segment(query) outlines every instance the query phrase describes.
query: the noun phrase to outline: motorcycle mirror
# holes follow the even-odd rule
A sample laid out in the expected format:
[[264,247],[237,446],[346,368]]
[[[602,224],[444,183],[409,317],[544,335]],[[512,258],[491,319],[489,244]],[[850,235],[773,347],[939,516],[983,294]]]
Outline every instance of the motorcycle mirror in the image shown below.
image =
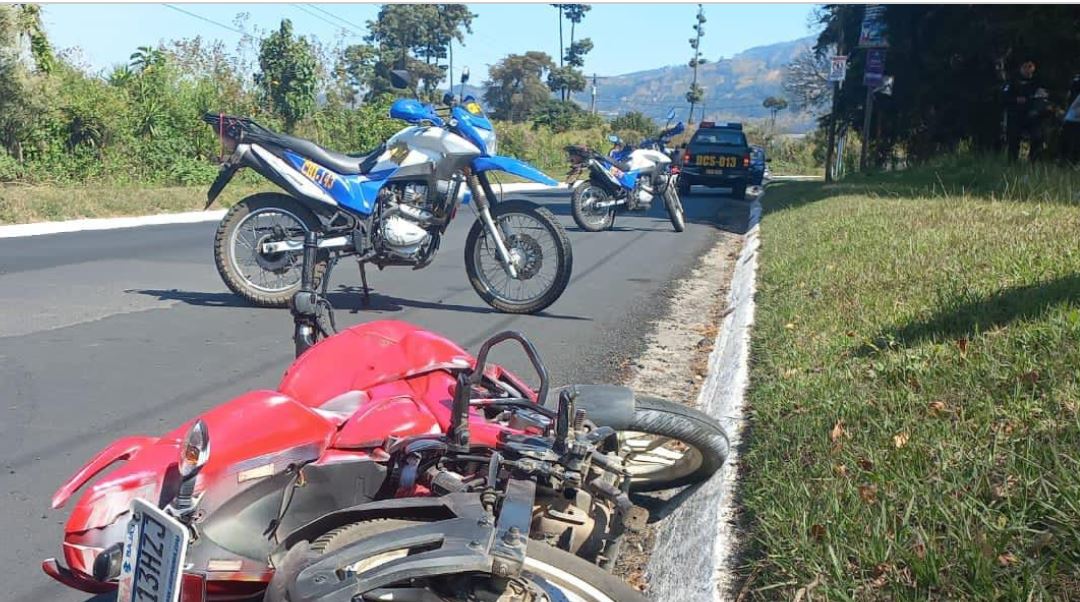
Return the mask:
[[453,94],[448,92],[449,93],[444,94],[442,101],[445,105],[451,106],[454,104],[455,98]]
[[462,73],[460,78],[460,82],[463,84],[465,83],[469,80],[469,76],[470,72],[468,67],[467,66],[463,68]]

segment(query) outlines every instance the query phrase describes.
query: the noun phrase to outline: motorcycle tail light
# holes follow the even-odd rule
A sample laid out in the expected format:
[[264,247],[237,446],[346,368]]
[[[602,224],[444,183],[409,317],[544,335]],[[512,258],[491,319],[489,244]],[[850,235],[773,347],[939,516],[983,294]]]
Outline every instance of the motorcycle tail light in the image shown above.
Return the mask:
[[207,597],[206,584],[206,580],[202,575],[189,573],[182,574],[179,602],[205,602]]

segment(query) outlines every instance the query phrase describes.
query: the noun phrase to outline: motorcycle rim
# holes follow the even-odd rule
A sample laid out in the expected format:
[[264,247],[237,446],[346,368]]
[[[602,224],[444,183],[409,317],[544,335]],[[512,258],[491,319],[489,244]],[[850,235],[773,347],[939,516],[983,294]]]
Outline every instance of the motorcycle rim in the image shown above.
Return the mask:
[[603,189],[586,182],[575,191],[572,200],[573,216],[578,226],[587,231],[596,232],[610,228],[613,224],[615,208],[611,207],[602,209],[596,207],[597,203],[608,200],[609,196]]
[[[287,240],[298,240],[302,243],[308,228],[300,218],[290,211],[281,208],[267,207],[255,210],[243,217],[230,234],[229,243],[231,249],[230,260],[235,273],[239,276],[252,288],[264,293],[278,293],[294,288],[300,281],[302,264],[300,252],[263,253],[260,248],[263,243]],[[287,236],[282,238],[274,233],[275,226],[280,226]]]
[[678,195],[672,186],[668,185],[664,192],[669,217],[676,232],[683,232],[685,229],[685,213]]

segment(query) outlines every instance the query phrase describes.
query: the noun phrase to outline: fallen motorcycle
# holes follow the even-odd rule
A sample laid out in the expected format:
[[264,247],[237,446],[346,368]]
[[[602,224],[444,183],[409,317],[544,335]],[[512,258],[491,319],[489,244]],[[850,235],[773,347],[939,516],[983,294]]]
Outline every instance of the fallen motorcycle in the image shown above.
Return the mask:
[[[475,358],[446,338],[402,322],[377,320],[315,342],[332,324],[327,304],[315,293],[305,301],[318,249],[316,233],[306,238],[302,290],[294,299],[298,356],[276,390],[252,391],[207,412],[161,437],[126,437],[111,444],[82,467],[52,498],[57,509],[96,476],[103,477],[84,491],[65,526],[63,563],[51,558],[42,564],[45,572],[69,586],[94,594],[119,589],[119,600],[322,600],[640,600],[639,595],[609,573],[625,532],[642,527],[647,513],[630,502],[629,492],[673,487],[705,480],[723,463],[728,443],[722,428],[701,412],[664,400],[636,396],[621,386],[581,385],[561,390],[551,408],[547,370],[531,343],[515,332],[500,333],[483,344]],[[491,348],[511,339],[522,346],[536,371],[540,388],[533,390],[514,374],[487,360]]]

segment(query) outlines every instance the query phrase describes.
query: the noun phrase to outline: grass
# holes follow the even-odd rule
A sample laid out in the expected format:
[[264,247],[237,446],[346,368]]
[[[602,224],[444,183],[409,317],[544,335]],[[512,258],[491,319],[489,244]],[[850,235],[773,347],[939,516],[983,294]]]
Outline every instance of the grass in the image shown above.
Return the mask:
[[[52,186],[2,185],[0,189],[0,224],[12,224],[75,219],[144,215],[202,210],[205,205],[208,186],[147,188],[126,186]],[[215,208],[228,207],[242,198],[257,191],[274,189],[272,184],[260,186],[242,183],[234,183],[227,187],[215,204]]]
[[750,531],[743,590],[750,599],[892,599],[1065,600],[1080,595],[1080,233],[1080,173],[1067,169],[1012,167],[970,157],[903,172],[859,178],[839,184],[785,183],[772,186],[766,200],[750,395],[752,426],[743,491]]

